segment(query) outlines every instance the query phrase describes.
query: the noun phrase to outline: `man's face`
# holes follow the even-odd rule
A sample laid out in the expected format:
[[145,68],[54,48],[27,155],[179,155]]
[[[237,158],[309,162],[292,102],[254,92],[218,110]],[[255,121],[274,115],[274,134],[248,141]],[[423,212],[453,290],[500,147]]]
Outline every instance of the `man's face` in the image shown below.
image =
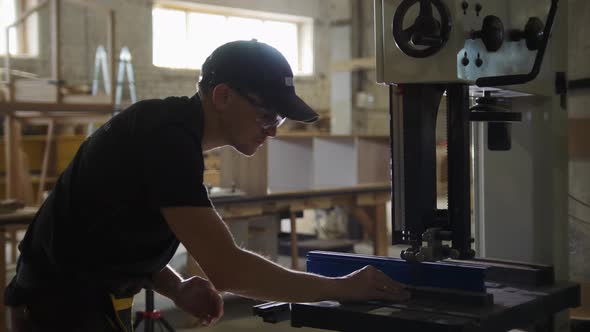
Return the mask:
[[284,122],[284,118],[279,115],[275,112],[267,109],[262,106],[262,100],[257,96],[232,88],[230,88],[230,93],[233,93],[233,113],[232,125],[230,129],[230,143],[236,150],[245,155],[250,156],[254,154],[258,148],[265,142],[267,137],[272,137],[276,136],[276,129]]

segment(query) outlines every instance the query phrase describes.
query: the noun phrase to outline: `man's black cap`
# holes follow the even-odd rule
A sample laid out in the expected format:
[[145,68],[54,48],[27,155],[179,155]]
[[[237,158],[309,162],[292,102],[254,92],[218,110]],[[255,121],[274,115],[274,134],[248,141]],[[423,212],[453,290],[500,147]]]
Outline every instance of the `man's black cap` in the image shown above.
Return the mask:
[[276,49],[269,45],[255,40],[249,41],[235,41],[227,43],[219,47],[207,58],[202,67],[202,82],[208,86],[213,87],[218,84],[225,83],[231,86],[256,95],[262,99],[264,105],[284,116],[295,121],[311,123],[318,119],[318,114],[314,111],[300,98],[295,94],[293,75],[292,71],[285,57]]

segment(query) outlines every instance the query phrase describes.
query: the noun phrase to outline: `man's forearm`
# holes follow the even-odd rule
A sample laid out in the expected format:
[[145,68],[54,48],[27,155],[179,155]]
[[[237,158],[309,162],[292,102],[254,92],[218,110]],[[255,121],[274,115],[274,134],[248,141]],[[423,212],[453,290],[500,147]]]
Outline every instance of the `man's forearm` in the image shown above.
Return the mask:
[[306,302],[332,299],[336,301],[344,290],[344,280],[337,278],[329,278],[308,273],[295,271],[284,268],[253,253],[245,250],[239,250],[233,264],[232,273],[225,277],[218,278],[224,284],[215,286],[221,290],[235,293],[244,296],[258,299],[291,302]]
[[154,275],[153,279],[154,283],[154,290],[159,293],[173,300],[175,299],[179,285],[183,281],[182,277],[175,272],[168,264],[164,269]]

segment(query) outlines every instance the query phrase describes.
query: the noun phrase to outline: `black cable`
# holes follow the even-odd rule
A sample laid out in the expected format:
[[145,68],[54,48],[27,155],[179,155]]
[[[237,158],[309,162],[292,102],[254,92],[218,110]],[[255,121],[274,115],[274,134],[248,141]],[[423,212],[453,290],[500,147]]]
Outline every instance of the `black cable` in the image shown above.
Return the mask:
[[570,193],[568,193],[568,197],[582,205],[587,207],[590,208],[590,203],[585,202],[578,198],[574,196]]
[[573,219],[582,223],[584,223],[590,225],[590,221],[585,220],[577,217],[571,214],[568,214],[569,217]]

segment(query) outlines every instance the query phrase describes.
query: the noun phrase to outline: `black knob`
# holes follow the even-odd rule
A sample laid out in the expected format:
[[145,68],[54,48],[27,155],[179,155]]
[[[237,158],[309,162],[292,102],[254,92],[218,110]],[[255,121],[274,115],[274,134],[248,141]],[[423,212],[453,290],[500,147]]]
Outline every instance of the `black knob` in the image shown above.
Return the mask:
[[530,50],[535,50],[539,49],[541,45],[543,40],[543,36],[544,24],[539,18],[535,17],[530,17],[525,26],[524,34],[526,42],[527,48]]
[[543,36],[544,24],[539,18],[535,17],[531,17],[527,22],[523,31],[519,30],[514,30],[510,32],[510,41],[519,41],[525,38],[527,48],[532,51],[538,50],[541,45],[543,40]]
[[468,249],[464,254],[466,259],[473,259],[475,256],[475,251],[472,249]]
[[472,39],[476,39],[480,38],[488,51],[493,52],[497,51],[502,46],[504,39],[504,29],[502,21],[497,16],[491,15],[487,15],[483,21],[482,30],[474,32],[472,32],[471,37]]

